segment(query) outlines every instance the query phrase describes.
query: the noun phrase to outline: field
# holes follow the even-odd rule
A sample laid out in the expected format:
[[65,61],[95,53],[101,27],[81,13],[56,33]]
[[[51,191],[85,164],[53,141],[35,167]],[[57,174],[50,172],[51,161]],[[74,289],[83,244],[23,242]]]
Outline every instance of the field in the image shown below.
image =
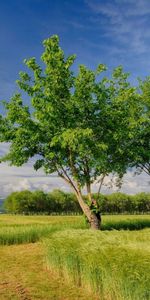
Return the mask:
[[102,231],[98,232],[94,232],[88,229],[83,217],[78,216],[74,217],[24,216],[20,216],[0,215],[0,299],[19,299],[26,300],[30,299],[53,300],[75,300],[79,299],[96,300],[150,300],[150,216],[103,216],[103,222]]

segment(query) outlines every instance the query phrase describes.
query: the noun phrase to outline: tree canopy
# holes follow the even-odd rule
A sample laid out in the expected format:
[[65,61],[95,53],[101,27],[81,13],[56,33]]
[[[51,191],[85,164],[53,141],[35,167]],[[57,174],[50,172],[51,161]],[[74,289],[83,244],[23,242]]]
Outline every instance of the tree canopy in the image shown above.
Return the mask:
[[41,57],[42,62],[40,66],[34,57],[24,61],[30,72],[20,72],[20,77],[17,81],[18,87],[29,96],[31,103],[31,107],[24,104],[21,93],[17,92],[12,98],[10,102],[6,102],[5,105],[7,112],[6,116],[0,119],[1,129],[0,140],[11,143],[9,152],[3,159],[3,161],[9,161],[13,165],[20,166],[32,157],[36,157],[34,167],[36,170],[43,167],[47,174],[55,172],[69,184],[74,191],[77,197],[83,211],[91,222],[91,217],[96,222],[95,216],[90,211],[82,196],[82,188],[86,186],[90,202],[91,200],[91,185],[100,175],[104,175],[114,172],[122,176],[135,154],[135,150],[133,146],[133,141],[137,135],[137,124],[143,124],[143,119],[144,107],[141,101],[141,96],[135,87],[132,87],[128,79],[129,74],[124,72],[121,66],[114,69],[111,76],[101,76],[107,69],[105,65],[99,64],[95,71],[91,70],[84,65],[80,65],[78,73],[74,74],[71,68],[75,59],[75,55],[66,56],[60,47],[58,36],[53,36],[43,42],[44,47],[44,51]]

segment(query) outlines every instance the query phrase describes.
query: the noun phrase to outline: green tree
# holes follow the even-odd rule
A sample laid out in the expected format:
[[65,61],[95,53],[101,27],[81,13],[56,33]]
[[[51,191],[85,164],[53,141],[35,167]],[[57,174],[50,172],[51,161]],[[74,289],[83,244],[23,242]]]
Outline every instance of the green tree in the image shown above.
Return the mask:
[[131,159],[131,166],[135,166],[139,172],[143,171],[147,174],[150,175],[150,77],[148,77],[144,80],[139,80],[139,88],[141,100],[141,102],[143,105],[143,112],[141,116],[140,120],[136,125],[136,131],[134,135],[133,139],[131,143],[132,154]]
[[32,203],[32,193],[30,191],[26,190],[23,191],[17,192],[15,192],[11,193],[6,199],[4,205],[5,209],[9,212],[14,213],[22,213],[27,214],[31,211]]
[[128,146],[128,141],[133,130],[135,120],[139,118],[140,109],[136,111],[137,103],[137,93],[127,80],[128,74],[124,73],[121,67],[116,68],[113,72],[111,78],[100,77],[101,73],[106,70],[105,65],[99,64],[95,72],[80,64],[78,75],[75,76],[71,70],[71,67],[75,59],[74,55],[65,58],[64,52],[59,45],[59,40],[57,36],[54,36],[44,41],[44,52],[41,58],[46,67],[41,68],[34,57],[24,61],[30,71],[29,74],[25,72],[20,72],[20,78],[17,82],[20,89],[28,95],[31,101],[31,108],[23,104],[22,96],[19,92],[15,94],[9,103],[5,103],[7,113],[5,117],[0,119],[0,141],[11,142],[10,151],[3,159],[3,161],[9,161],[13,165],[20,166],[28,161],[30,157],[35,157],[36,161],[34,167],[36,170],[43,167],[47,174],[55,172],[68,183],[74,192],[77,198],[82,210],[87,217],[93,229],[100,228],[99,220],[84,199],[81,188],[86,187],[88,195],[89,202],[92,202],[91,185],[100,175],[105,175],[111,172],[116,172],[121,175],[125,172],[127,165],[127,157],[130,150]]
[[63,191],[57,189],[53,190],[50,194],[49,192],[49,197],[51,204],[51,205],[53,212],[60,213],[62,213],[65,209],[65,193]]
[[37,191],[32,192],[32,206],[29,207],[29,211],[32,212],[36,213],[36,212],[40,213],[44,212],[43,213],[47,211],[47,196],[45,192],[44,194],[44,192],[40,190],[35,190]]

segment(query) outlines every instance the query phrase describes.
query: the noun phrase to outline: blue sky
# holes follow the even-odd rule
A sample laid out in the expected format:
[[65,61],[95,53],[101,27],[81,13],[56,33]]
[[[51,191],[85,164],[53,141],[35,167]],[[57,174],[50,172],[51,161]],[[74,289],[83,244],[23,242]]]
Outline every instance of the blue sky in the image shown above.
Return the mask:
[[12,93],[15,89],[15,80],[17,79],[19,71],[23,68],[22,62],[24,58],[34,56],[39,58],[43,50],[42,45],[42,41],[53,34],[59,34],[61,45],[67,54],[77,53],[76,67],[80,63],[87,64],[90,68],[94,67],[99,63],[106,63],[110,69],[118,65],[122,64],[127,71],[131,72],[131,78],[134,82],[138,76],[142,77],[150,74],[150,56],[149,52],[150,44],[150,0],[78,0],[74,1],[68,0],[27,0],[23,1],[17,0],[0,0],[0,36],[1,40],[0,45],[0,98],[9,98]]
[[[73,70],[77,70],[77,66],[81,63],[93,68],[99,63],[105,63],[111,71],[116,66],[122,64],[125,70],[131,73],[131,81],[135,84],[138,76],[143,78],[150,73],[150,0],[78,0],[74,1],[68,0],[27,0],[23,1],[17,0],[0,0],[0,99],[4,99],[8,100],[16,88],[15,81],[18,77],[19,71],[23,69],[23,59],[34,56],[39,59],[43,50],[42,45],[42,41],[46,38],[54,34],[59,34],[61,45],[67,55],[75,53],[77,57]],[[11,168],[4,164],[0,166],[0,186],[3,187],[6,183],[6,189],[0,193],[4,194],[8,193],[7,185],[16,179],[16,189],[20,187],[17,177],[18,172],[16,168]],[[148,189],[145,185],[148,181],[148,177],[133,178],[133,187],[130,186],[129,192],[134,192],[136,188],[136,183],[140,180],[140,189]],[[28,180],[30,185],[30,176],[21,177],[21,171],[23,175],[26,167],[19,168],[20,180]],[[29,167],[28,172],[32,173],[32,177],[38,177],[40,187],[40,178],[44,181],[42,173],[38,175],[33,175],[31,167],[25,166]],[[7,150],[6,145],[0,145],[1,152]],[[53,181],[53,187],[59,182],[55,178]],[[4,173],[7,174],[4,184]],[[0,112],[2,112],[2,106],[0,106]],[[31,183],[31,188],[34,188]]]

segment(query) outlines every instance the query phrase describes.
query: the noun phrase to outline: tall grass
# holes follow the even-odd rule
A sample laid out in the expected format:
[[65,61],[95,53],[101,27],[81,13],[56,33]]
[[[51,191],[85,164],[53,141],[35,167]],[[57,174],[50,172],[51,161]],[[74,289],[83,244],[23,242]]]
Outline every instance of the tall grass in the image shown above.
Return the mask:
[[113,229],[120,230],[140,230],[146,228],[150,228],[150,216],[149,219],[145,218],[141,218],[135,217],[131,219],[132,218],[123,219],[120,215],[120,219],[111,219],[111,218],[107,220],[107,218],[103,224],[102,222],[102,230],[115,230]]
[[56,271],[67,280],[73,281],[75,285],[82,286],[93,291],[100,296],[100,299],[123,300],[146,300],[150,299],[150,250],[148,247],[148,241],[150,241],[149,230],[145,229],[146,230],[130,232],[126,231],[94,232],[90,230],[70,230],[54,233],[50,238],[43,241],[44,245],[47,264],[48,267]]
[[150,300],[150,237],[150,229],[136,230],[146,227],[150,227],[150,221],[149,216],[104,216],[103,219],[102,231],[96,232],[87,229],[83,217],[65,217],[29,216],[0,216],[0,245],[6,245],[36,242],[36,241],[43,240],[46,261],[49,268],[63,276],[66,280],[71,281],[78,286],[82,286],[96,294],[102,300]]
[[[9,245],[14,244],[29,243],[39,241],[43,237],[50,236],[53,232],[58,231],[66,230],[67,228],[78,229],[86,229],[88,225],[86,225],[83,217],[69,217],[63,216],[59,217],[35,216],[12,216],[6,215],[4,216],[0,216],[0,245]],[[104,216],[102,224],[102,230],[112,230],[114,229],[119,230],[123,229],[136,230],[141,229],[146,227],[150,227],[150,220],[149,216]]]
[[22,225],[24,224],[14,224],[8,225],[4,224],[0,226],[0,245],[9,245],[16,244],[29,243],[33,243],[38,241],[43,237],[44,237],[48,236],[57,231],[61,231],[67,229],[65,228],[69,228],[78,229],[85,228],[85,224],[82,222],[71,222],[69,223],[64,221],[64,222],[48,224],[35,224],[37,223],[28,224]]
[[[0,228],[0,245],[10,245],[14,244],[31,243],[38,242],[42,235],[43,236],[47,236],[53,231],[54,231],[54,227],[52,226],[44,226],[36,225],[38,226],[32,225],[22,225],[20,226],[4,226]],[[56,228],[55,228],[56,231],[58,229]]]

